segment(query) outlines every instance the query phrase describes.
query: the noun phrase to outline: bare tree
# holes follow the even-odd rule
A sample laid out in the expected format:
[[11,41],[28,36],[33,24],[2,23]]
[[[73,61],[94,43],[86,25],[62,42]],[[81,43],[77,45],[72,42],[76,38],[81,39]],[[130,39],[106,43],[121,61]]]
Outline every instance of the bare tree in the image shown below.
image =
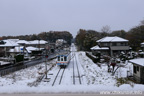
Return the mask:
[[104,56],[104,59],[106,63],[108,70],[108,72],[111,72],[110,67],[110,57],[108,56]]
[[140,25],[144,25],[144,20],[142,20],[141,22],[140,20]]
[[110,33],[111,32],[110,28],[111,30],[110,26],[106,25],[107,26],[103,26],[101,30],[101,31],[106,33]]

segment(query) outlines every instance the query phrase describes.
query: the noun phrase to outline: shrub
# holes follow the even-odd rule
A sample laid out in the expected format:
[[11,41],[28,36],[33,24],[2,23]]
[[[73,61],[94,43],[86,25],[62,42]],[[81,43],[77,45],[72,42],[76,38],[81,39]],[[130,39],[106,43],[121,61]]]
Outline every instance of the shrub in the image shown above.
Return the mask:
[[96,56],[93,56],[86,52],[86,56],[87,56],[91,59],[93,59],[91,60],[95,63],[100,62],[100,55]]

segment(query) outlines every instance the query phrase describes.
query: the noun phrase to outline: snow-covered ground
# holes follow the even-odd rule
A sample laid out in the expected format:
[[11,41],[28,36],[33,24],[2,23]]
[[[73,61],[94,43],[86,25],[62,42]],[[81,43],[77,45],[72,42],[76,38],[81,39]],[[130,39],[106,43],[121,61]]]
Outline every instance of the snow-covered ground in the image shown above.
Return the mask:
[[[49,70],[47,75],[48,79],[45,79],[45,76],[43,79],[38,85],[39,86],[29,86],[32,84],[45,72],[45,63],[44,63],[24,69],[2,77],[0,77],[0,93],[59,93],[57,92],[64,93],[69,93],[73,92],[78,93],[93,93],[103,91],[144,91],[144,85],[138,84],[133,84],[133,86],[130,84],[123,84],[119,86],[117,86],[117,76],[118,78],[122,77],[126,77],[127,75],[127,70],[132,69],[132,65],[130,63],[126,63],[127,65],[118,69],[114,76],[112,76],[112,74],[107,72],[107,65],[103,63],[102,65],[101,63],[101,67],[99,67],[94,63],[93,63],[91,59],[88,58],[85,54],[85,52],[76,52],[76,48],[73,46],[72,48],[71,46],[71,51],[73,51],[70,55],[75,54],[76,58],[74,58],[70,61],[69,65],[66,69],[64,73],[62,81],[60,85],[58,83],[53,86],[52,85],[52,84],[57,73],[59,69],[59,66],[55,66],[50,70]],[[82,84],[73,84],[73,65],[75,61],[76,59],[77,61],[78,66]],[[56,61],[55,59],[47,63],[47,67],[48,69],[52,67],[53,64],[54,66]]]

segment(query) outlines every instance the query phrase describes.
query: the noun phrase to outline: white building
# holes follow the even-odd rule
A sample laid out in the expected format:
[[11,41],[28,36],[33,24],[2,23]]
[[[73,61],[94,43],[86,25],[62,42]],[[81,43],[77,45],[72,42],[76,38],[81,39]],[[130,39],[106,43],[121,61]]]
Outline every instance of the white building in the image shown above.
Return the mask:
[[58,39],[57,41],[56,39],[56,45],[57,47],[62,45],[68,42],[66,42],[66,41],[62,39]]
[[136,59],[129,60],[129,63],[130,61],[133,65],[133,78],[137,83],[141,83],[144,84],[144,58],[140,58]]

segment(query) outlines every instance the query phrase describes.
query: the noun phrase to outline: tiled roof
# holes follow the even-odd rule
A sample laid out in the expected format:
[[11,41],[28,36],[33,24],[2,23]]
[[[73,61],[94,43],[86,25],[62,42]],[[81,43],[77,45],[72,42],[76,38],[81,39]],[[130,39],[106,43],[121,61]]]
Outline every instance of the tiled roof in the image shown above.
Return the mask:
[[97,41],[98,42],[127,42],[129,41],[120,37],[115,36],[113,37],[105,37]]

